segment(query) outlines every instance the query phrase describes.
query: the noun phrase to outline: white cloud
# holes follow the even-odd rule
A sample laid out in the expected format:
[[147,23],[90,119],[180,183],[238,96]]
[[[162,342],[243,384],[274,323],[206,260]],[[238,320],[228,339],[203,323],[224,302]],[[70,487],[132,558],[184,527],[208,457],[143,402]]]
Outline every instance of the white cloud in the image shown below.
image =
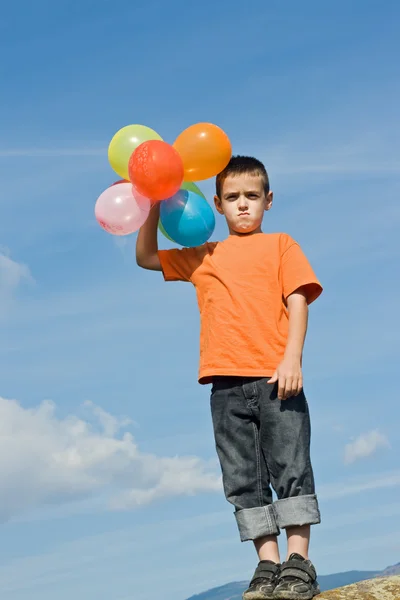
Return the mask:
[[90,403],[85,404],[87,411],[86,419],[73,415],[62,418],[57,418],[55,405],[47,400],[35,408],[26,409],[14,400],[0,398],[0,517],[6,519],[35,507],[47,504],[62,504],[101,494],[107,498],[108,508],[117,509],[129,509],[167,497],[205,492],[221,491],[221,479],[214,462],[207,463],[196,456],[166,457],[140,453],[131,432],[120,432],[128,423],[126,419],[121,420]]
[[0,254],[0,316],[4,314],[9,308],[16,290],[21,283],[25,281],[33,281],[29,268],[25,265],[14,261],[9,256],[4,250]]
[[[354,555],[368,547],[387,549],[388,545],[394,542],[398,542],[400,531],[395,531],[383,535],[364,537],[357,539],[349,539],[347,538],[344,544],[342,539],[339,544],[326,545],[318,550],[318,556],[328,556],[330,555],[337,556],[338,553],[343,554],[350,554]],[[374,563],[378,565],[375,569],[379,570],[385,568],[385,566],[379,566],[379,563]]]
[[[367,522],[372,523],[376,517],[376,507],[372,500],[367,508],[362,508],[356,503],[356,510],[349,512],[338,511],[334,514],[330,514],[323,520],[323,530],[329,530],[331,529],[336,530],[342,527],[354,526],[355,524]],[[387,519],[395,517],[395,521],[400,515],[400,503],[393,503],[389,504],[382,504],[379,508],[379,514],[380,520]]]
[[339,481],[327,484],[323,484],[318,487],[318,497],[325,501],[334,500],[340,498],[358,494],[368,491],[400,486],[400,471],[392,471],[385,473],[371,473],[365,478],[360,478],[352,477],[351,480],[343,481]]
[[389,441],[386,436],[375,430],[367,433],[362,434],[353,441],[345,446],[344,459],[345,464],[349,464],[361,459],[371,456],[377,452],[379,448],[388,447],[390,446]]

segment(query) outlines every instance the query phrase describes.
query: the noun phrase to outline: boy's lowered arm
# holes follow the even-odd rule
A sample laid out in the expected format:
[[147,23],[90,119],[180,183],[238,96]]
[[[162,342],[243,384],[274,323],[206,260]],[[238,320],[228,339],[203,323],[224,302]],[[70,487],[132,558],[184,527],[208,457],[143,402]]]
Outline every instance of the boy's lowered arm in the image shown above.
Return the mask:
[[302,362],[303,350],[307,331],[308,321],[308,307],[306,298],[306,294],[303,288],[299,288],[287,298],[287,302],[289,314],[289,327],[288,338],[286,347],[285,356]]
[[136,261],[139,266],[145,269],[157,271],[161,271],[162,270],[160,261],[158,255],[158,241],[157,237],[158,231],[158,226],[160,210],[160,203],[157,203],[152,206],[148,218],[140,229],[138,233],[136,245]]

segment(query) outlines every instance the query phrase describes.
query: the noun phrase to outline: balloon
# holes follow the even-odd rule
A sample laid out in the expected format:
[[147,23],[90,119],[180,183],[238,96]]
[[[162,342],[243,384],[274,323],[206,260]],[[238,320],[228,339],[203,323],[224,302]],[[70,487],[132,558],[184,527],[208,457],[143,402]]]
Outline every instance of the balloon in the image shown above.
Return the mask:
[[161,220],[159,220],[158,227],[160,231],[169,241],[174,242],[174,240],[169,236],[165,230],[165,229],[162,224]]
[[207,179],[215,176],[223,170],[227,165],[231,157],[232,151],[230,140],[224,131],[216,125],[209,123],[197,123],[184,130],[176,139],[172,146],[180,153],[184,166],[184,179],[190,181],[197,181]]
[[[194,192],[195,193],[206,199],[205,195],[203,193],[200,189],[195,183],[187,181],[186,182],[184,181],[181,187],[181,189]],[[111,185],[113,186],[122,183],[130,183],[129,180],[121,179],[117,181],[116,181]]]
[[111,166],[118,175],[126,180],[129,180],[128,164],[132,152],[142,143],[149,140],[162,140],[158,133],[147,126],[134,124],[123,127],[114,135],[109,145],[108,152],[108,158]]
[[117,185],[121,183],[130,183],[130,181],[129,180],[121,179],[117,181],[112,184],[112,186]]
[[163,141],[157,140],[151,140],[143,143],[133,152],[129,161],[129,177],[134,186],[140,193],[154,201],[160,201],[172,196],[179,190],[183,180],[183,166],[182,161],[177,151],[169,144]]
[[131,182],[111,186],[100,195],[96,202],[95,209],[95,215],[98,222],[103,229],[114,235],[122,236],[130,234],[138,230],[146,220],[150,211],[151,203],[148,198],[140,194],[132,188]]
[[[206,199],[205,195],[203,193],[195,183],[191,182],[187,181],[189,182],[183,182],[181,189],[184,190],[191,191],[197,194],[203,198]],[[170,241],[174,243],[176,243],[168,234],[162,224],[161,219],[159,221],[158,227],[161,233]]]
[[183,246],[189,247],[198,246],[204,243],[209,239],[213,232],[215,227],[215,218],[214,213],[209,203],[201,196],[193,192],[185,190],[180,190],[174,196],[162,202],[160,208],[160,217],[162,225],[169,236],[177,243]]
[[206,199],[205,195],[203,193],[196,184],[190,181],[184,181],[181,187],[181,189],[182,189],[193,192],[199,195],[205,199]]

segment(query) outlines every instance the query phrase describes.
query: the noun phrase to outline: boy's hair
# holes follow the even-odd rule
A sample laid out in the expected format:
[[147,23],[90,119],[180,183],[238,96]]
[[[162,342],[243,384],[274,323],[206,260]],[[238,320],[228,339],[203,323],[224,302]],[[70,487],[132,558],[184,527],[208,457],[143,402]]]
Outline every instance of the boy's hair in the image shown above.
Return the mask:
[[236,155],[238,156],[232,156],[228,164],[216,177],[216,194],[220,199],[224,181],[229,176],[241,175],[242,174],[259,175],[263,180],[265,194],[268,194],[270,190],[269,179],[268,174],[263,163],[254,157]]

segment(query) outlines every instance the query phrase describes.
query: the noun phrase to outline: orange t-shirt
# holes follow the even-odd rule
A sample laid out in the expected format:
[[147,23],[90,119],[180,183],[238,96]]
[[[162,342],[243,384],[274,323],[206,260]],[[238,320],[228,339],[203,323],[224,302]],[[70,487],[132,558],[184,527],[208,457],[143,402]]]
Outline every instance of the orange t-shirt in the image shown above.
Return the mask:
[[199,384],[210,383],[213,376],[271,377],[283,357],[288,335],[288,312],[286,302],[287,297],[301,286],[306,286],[307,302],[311,303],[321,294],[322,288],[300,246],[288,235],[283,233],[269,234],[259,233],[242,237],[231,235],[224,241],[208,243],[198,247],[167,250],[160,250],[158,254],[166,281],[189,281],[195,286],[200,314],[200,347]]

